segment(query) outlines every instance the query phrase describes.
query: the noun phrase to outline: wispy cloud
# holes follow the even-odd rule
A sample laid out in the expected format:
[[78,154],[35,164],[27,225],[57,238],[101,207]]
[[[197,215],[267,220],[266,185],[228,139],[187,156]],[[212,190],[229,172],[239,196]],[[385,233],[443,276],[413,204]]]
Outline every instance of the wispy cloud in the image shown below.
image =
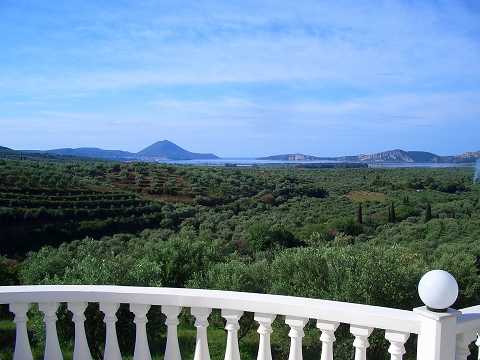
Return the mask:
[[130,124],[136,125],[141,124],[146,122],[144,120],[136,119],[127,119],[125,120],[117,120],[113,121],[114,124],[119,125],[132,125]]
[[[90,5],[95,11],[81,20],[79,15],[73,19],[80,24],[72,29],[61,23],[51,28],[47,38],[36,46],[37,60],[48,69],[47,59],[54,67],[33,79],[29,76],[25,89],[71,91],[81,89],[97,91],[146,85],[239,82],[316,80],[370,88],[367,79],[375,86],[384,81],[373,78],[371,74],[397,75],[410,74],[404,81],[421,87],[420,80],[430,84],[439,73],[446,79],[462,73],[475,74],[480,66],[471,67],[473,59],[478,58],[479,50],[476,42],[468,37],[468,30],[452,32],[439,24],[444,9],[431,9],[421,4],[413,8],[394,2],[387,7],[376,3],[369,5],[352,3],[347,7],[329,3],[323,5],[312,2],[295,9],[285,4],[275,7],[265,3],[224,6],[216,2],[184,12],[166,11],[165,5],[153,2],[150,9],[140,5],[140,15],[150,10],[154,15],[143,19],[128,10],[106,8],[113,11],[113,15],[103,8]],[[375,22],[370,19],[372,10],[375,10]],[[462,13],[464,20],[470,20],[468,14]],[[446,19],[450,24],[458,20]]]
[[393,72],[391,73],[376,73],[376,75],[387,76],[402,76],[406,74],[403,72]]

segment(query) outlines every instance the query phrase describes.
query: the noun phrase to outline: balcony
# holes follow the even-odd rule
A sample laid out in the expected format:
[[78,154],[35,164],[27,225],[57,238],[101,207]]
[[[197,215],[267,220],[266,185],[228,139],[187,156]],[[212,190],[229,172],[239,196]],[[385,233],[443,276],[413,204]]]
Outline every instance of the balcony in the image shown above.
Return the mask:
[[28,360],[33,359],[27,332],[27,313],[32,303],[37,303],[40,311],[44,313],[46,332],[44,358],[50,360],[63,359],[57,335],[56,324],[57,319],[56,312],[60,303],[66,303],[69,310],[73,313],[72,319],[75,327],[73,360],[86,360],[91,358],[84,325],[85,317],[84,313],[88,303],[97,303],[104,316],[106,335],[104,346],[104,360],[121,360],[115,324],[117,320],[116,313],[120,304],[129,304],[129,309],[135,316],[134,321],[136,328],[134,360],[151,359],[146,327],[147,313],[152,306],[160,306],[167,319],[166,324],[168,329],[165,356],[166,360],[181,360],[177,333],[178,317],[183,308],[189,308],[196,321],[196,342],[194,360],[210,360],[207,335],[208,319],[212,309],[219,309],[226,322],[227,340],[225,346],[225,360],[239,360],[241,356],[238,343],[239,320],[244,312],[254,313],[254,318],[258,324],[258,360],[272,360],[270,337],[272,330],[272,323],[277,316],[285,316],[285,322],[290,328],[289,337],[290,347],[289,360],[301,360],[303,329],[309,319],[315,319],[321,344],[320,360],[333,360],[335,352],[335,332],[340,323],[349,325],[356,360],[366,359],[370,333],[375,329],[382,330],[390,344],[388,351],[392,360],[402,359],[405,352],[405,343],[413,333],[417,335],[416,358],[423,360],[434,360],[465,359],[470,355],[469,344],[476,340],[480,327],[480,305],[460,310],[455,310],[443,305],[435,305],[436,301],[453,303],[449,286],[432,282],[420,287],[420,295],[429,306],[417,308],[410,311],[350,303],[284,296],[210,290],[108,286],[64,285],[12,286],[0,287],[0,304],[9,304],[10,311],[15,314],[16,334],[14,360]]

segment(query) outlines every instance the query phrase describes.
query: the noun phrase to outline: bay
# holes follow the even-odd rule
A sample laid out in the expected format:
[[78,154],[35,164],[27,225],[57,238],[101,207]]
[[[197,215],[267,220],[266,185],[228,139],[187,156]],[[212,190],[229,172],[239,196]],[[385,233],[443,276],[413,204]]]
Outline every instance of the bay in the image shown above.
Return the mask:
[[[217,166],[248,167],[257,166],[280,165],[320,164],[326,164],[343,163],[336,161],[316,161],[300,160],[296,161],[278,160],[260,160],[253,158],[220,158],[222,159],[190,160],[172,160],[158,161],[158,163],[176,164],[183,165],[210,166]],[[368,163],[369,168],[458,168],[471,168],[475,167],[475,163],[404,163],[400,162],[390,163],[382,163]]]

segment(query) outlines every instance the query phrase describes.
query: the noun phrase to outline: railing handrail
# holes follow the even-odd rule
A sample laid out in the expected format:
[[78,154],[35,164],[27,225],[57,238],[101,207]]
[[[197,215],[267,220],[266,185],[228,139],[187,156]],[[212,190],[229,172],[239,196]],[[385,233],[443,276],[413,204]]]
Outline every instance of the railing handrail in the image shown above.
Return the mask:
[[466,308],[459,310],[463,313],[457,319],[457,334],[465,333],[471,331],[475,331],[475,332],[479,331],[480,327],[480,305]]
[[15,302],[38,303],[55,301],[60,302],[108,302],[159,305],[169,305],[185,307],[202,307],[206,308],[240,310],[257,313],[269,313],[338,322],[381,329],[419,334],[421,323],[416,313],[412,311],[360,304],[326,300],[277,295],[214,290],[174,288],[115,286],[103,285],[26,285],[24,286],[8,286],[0,287],[0,303],[4,304]]

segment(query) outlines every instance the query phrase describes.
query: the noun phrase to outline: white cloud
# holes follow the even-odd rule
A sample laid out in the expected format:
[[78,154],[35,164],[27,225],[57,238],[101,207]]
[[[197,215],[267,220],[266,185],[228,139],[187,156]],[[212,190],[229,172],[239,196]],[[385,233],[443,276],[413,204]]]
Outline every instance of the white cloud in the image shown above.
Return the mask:
[[[59,63],[58,71],[41,72],[37,78],[20,79],[19,88],[55,91],[96,91],[168,84],[228,83],[291,81],[301,80],[322,83],[371,88],[383,86],[393,80],[374,75],[380,73],[402,73],[407,74],[397,84],[415,86],[428,85],[461,76],[478,74],[478,40],[468,37],[468,29],[451,31],[450,25],[457,25],[458,19],[448,19],[448,24],[440,24],[443,8],[432,9],[422,4],[413,7],[403,6],[397,2],[366,4],[354,3],[343,4],[307,2],[302,6],[262,3],[255,5],[246,3],[224,6],[215,1],[199,7],[185,2],[185,8],[166,11],[165,4],[155,3],[141,13],[152,11],[148,18],[140,18],[128,9],[115,11],[113,15],[100,8],[94,7],[94,15],[89,14],[75,29],[53,29],[54,34],[67,31],[67,37],[73,44],[61,43],[61,48],[48,47],[54,52],[47,57]],[[37,46],[41,61],[44,56],[41,44]],[[463,20],[470,20],[468,14],[459,13]],[[13,86],[13,79],[6,77]]]

